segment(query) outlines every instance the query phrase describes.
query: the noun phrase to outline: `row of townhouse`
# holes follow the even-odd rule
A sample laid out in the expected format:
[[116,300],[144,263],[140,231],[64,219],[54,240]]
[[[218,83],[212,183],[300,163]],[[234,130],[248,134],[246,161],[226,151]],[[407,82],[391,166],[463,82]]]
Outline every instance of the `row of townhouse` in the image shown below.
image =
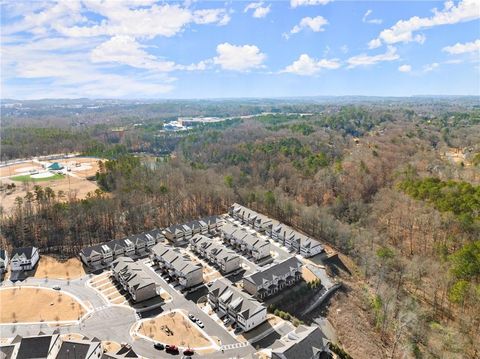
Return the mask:
[[155,282],[142,267],[131,258],[127,257],[120,257],[113,262],[111,266],[113,276],[115,279],[129,295],[134,302],[140,302],[158,296]]
[[187,244],[192,237],[196,234],[208,235],[216,232],[218,228],[221,224],[221,218],[218,216],[210,216],[198,220],[194,220],[183,224],[176,224],[169,227],[164,230],[164,237],[174,245],[182,245]]
[[239,249],[247,255],[250,255],[257,261],[270,255],[270,242],[258,236],[249,233],[242,228],[235,225],[230,222],[225,222],[220,229],[223,241]]
[[179,283],[185,289],[199,284],[203,282],[203,266],[199,263],[193,262],[189,256],[181,254],[179,250],[163,244],[159,243],[152,248],[151,258],[154,264],[158,266],[164,273],[168,273],[168,275]]
[[0,358],[20,359],[35,358],[58,359],[67,359],[71,358],[84,359],[96,359],[100,358],[103,352],[101,342],[98,338],[89,339],[85,337],[82,339],[70,340],[62,339],[57,329],[50,336],[40,331],[37,335],[26,337],[18,335],[9,342],[0,344]]
[[123,345],[117,352],[113,353],[105,352],[107,348],[103,349],[101,340],[95,337],[91,339],[84,336],[78,339],[68,339],[62,338],[57,329],[51,334],[46,334],[40,331],[37,335],[25,336],[25,337],[18,335],[10,340],[5,340],[0,345],[0,358],[11,359],[29,359],[33,358],[52,359],[99,359],[136,358],[138,357],[129,345]]
[[245,332],[249,331],[263,323],[267,320],[267,308],[261,303],[225,280],[223,279],[216,279],[209,288],[208,301],[210,305],[217,313],[220,318],[226,316],[237,325],[238,328]]
[[233,251],[220,244],[216,243],[211,239],[198,233],[190,239],[190,248],[200,256],[208,260],[209,262],[218,267],[221,273],[226,274],[241,268],[241,261],[240,256]]
[[291,286],[301,280],[302,276],[302,263],[295,257],[291,257],[281,262],[273,264],[269,267],[243,278],[243,289],[255,297],[261,299],[274,295],[283,289]]
[[248,208],[236,203],[229,208],[229,215],[240,222],[249,226],[259,232],[263,232],[276,241],[304,257],[311,257],[323,251],[322,245],[317,241],[295,230],[290,227],[275,220],[271,219]]
[[158,229],[121,239],[112,240],[105,243],[83,248],[79,254],[82,261],[85,265],[92,268],[105,266],[110,263],[115,259],[122,256],[127,256],[129,257],[146,255],[151,247],[160,241],[164,239],[162,232]]

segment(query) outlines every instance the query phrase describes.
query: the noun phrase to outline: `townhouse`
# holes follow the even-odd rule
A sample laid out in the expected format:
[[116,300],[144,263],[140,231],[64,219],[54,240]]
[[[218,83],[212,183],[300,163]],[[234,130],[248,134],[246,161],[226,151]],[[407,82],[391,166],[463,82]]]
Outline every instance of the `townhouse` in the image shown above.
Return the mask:
[[131,258],[127,257],[120,257],[113,262],[111,266],[113,276],[118,283],[122,286],[124,290],[128,292],[134,302],[140,302],[157,296],[156,285],[152,278],[145,271],[142,267]]
[[312,359],[331,358],[331,355],[328,344],[329,341],[318,326],[310,326],[300,325],[291,332],[274,342],[271,347],[271,359]]
[[18,335],[11,340],[4,341],[0,346],[0,358],[13,359],[27,359],[31,358],[54,359],[98,359],[104,355],[101,341],[97,338],[90,339],[86,336],[81,339],[62,339],[57,329],[50,335],[40,332],[36,335],[25,337]]
[[221,222],[220,217],[216,216],[209,216],[211,217],[206,217],[199,220],[195,220],[188,222],[184,224],[176,224],[169,227],[164,230],[164,235],[166,239],[176,246],[181,245],[187,244],[192,237],[197,234],[200,234],[208,236],[215,233],[219,226]]
[[36,265],[39,260],[40,256],[37,247],[22,247],[20,248],[15,248],[12,252],[10,263],[11,263],[11,268],[12,272],[15,271],[28,271],[33,269]]
[[291,257],[283,261],[275,264],[274,264],[267,268],[243,278],[243,287],[248,293],[257,298],[262,299],[276,294],[286,287],[292,286],[302,278],[302,263],[295,257]]
[[153,262],[162,272],[167,274],[173,279],[178,281],[182,288],[186,289],[199,284],[203,282],[203,266],[199,263],[193,262],[190,257],[181,253],[178,249],[172,248],[166,245],[159,243],[152,248],[151,258]]
[[245,253],[246,255],[250,255],[257,261],[270,255],[270,242],[256,235],[252,235],[243,229],[229,222],[227,222],[220,227],[221,237],[225,243],[229,244]]
[[247,332],[253,329],[263,323],[267,320],[267,308],[261,303],[236,287],[222,279],[216,279],[209,288],[208,301],[213,310],[215,310],[220,318],[226,316],[235,323],[242,331]]
[[[285,246],[289,249],[305,257],[311,257],[323,251],[323,248],[319,242],[295,230],[288,226],[249,209],[236,203],[229,208],[229,215],[233,218],[259,232],[263,232],[269,237]],[[227,237],[233,229],[233,225],[230,225],[226,227]]]
[[221,273],[226,274],[241,268],[241,259],[236,253],[220,244],[216,243],[211,239],[200,234],[197,234],[190,239],[190,247],[195,253],[204,258],[212,264],[218,267]]
[[122,256],[135,257],[140,257],[144,256],[148,253],[150,248],[158,242],[164,239],[162,232],[158,229],[155,230],[131,236],[121,239],[112,240],[105,243],[83,248],[79,254],[83,263],[89,267],[93,268],[102,267],[109,264],[115,259]]
[[0,249],[0,276],[4,273],[6,272],[8,265],[8,253],[6,250]]

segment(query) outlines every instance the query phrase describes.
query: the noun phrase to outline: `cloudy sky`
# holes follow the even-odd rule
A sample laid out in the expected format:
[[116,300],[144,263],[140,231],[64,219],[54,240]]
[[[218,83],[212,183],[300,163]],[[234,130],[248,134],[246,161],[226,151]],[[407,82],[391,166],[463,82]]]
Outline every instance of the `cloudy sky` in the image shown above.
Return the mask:
[[306,96],[323,95],[370,95],[461,94],[480,95],[480,0],[442,1],[371,1],[288,0],[267,2],[224,1],[85,0],[37,1],[1,0],[1,97],[22,99],[41,98],[174,98]]

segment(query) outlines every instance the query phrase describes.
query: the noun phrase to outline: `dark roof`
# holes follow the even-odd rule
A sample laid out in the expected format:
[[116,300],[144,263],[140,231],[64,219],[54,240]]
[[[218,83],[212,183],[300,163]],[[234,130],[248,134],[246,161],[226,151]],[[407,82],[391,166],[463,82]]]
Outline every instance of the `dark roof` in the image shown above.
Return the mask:
[[11,257],[13,258],[14,256],[18,254],[19,256],[23,254],[27,259],[31,259],[33,254],[36,249],[35,247],[19,247],[21,248],[17,248],[13,249]]
[[272,346],[272,359],[282,358],[283,359],[303,359],[320,358],[320,357],[326,348],[328,341],[322,332],[319,327],[308,327],[301,325],[295,331],[287,335],[287,337],[276,341]]
[[66,341],[62,343],[59,353],[57,355],[56,359],[86,359],[89,352],[90,345],[86,343],[82,343]]
[[17,359],[47,358],[49,352],[52,336],[48,335],[49,336],[38,336],[32,337],[22,338],[18,352]]
[[244,280],[248,281],[256,285],[262,285],[264,280],[271,281],[275,277],[282,276],[290,272],[290,268],[297,268],[303,264],[295,257],[291,257],[281,262],[276,264],[275,264],[261,271],[253,273],[253,274],[244,278]]

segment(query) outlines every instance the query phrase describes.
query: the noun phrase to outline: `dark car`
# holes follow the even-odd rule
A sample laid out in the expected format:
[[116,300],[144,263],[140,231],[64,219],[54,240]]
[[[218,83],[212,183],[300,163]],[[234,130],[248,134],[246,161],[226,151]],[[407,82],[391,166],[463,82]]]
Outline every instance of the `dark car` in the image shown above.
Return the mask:
[[179,350],[177,346],[173,345],[166,345],[165,348],[166,351],[170,353],[174,353],[178,354],[179,352]]
[[189,348],[187,350],[186,348],[183,352],[184,355],[189,356],[195,355],[194,354],[194,350],[193,350]]
[[165,348],[165,346],[161,343],[154,343],[154,348],[158,350],[164,350]]

